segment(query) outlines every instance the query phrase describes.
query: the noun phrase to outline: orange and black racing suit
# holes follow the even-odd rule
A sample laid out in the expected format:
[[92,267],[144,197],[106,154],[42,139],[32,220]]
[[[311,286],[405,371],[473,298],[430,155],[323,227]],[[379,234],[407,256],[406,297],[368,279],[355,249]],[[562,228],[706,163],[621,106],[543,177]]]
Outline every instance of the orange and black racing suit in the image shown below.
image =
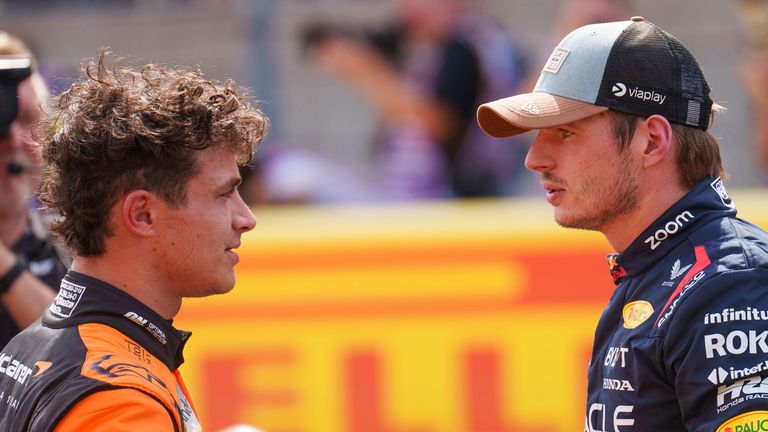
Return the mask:
[[173,328],[171,323],[140,302],[113,286],[85,275],[70,271],[63,280],[57,297],[42,318],[12,339],[0,354],[0,431],[79,431],[102,430],[199,431],[200,426],[178,368],[183,362],[182,350],[190,334]]

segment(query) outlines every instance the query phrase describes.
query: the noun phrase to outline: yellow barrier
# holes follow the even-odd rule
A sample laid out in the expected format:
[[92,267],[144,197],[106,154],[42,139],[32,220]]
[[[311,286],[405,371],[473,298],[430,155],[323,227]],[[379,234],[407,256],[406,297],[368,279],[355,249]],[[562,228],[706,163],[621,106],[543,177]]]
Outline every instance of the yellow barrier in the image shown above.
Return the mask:
[[[176,324],[195,333],[187,347],[184,371],[207,431],[238,423],[251,423],[271,432],[553,432],[577,430],[583,426],[586,370],[595,323],[613,288],[604,255],[611,251],[601,234],[558,228],[544,199],[523,200],[269,209],[254,209],[259,225],[244,237],[236,287],[232,293],[218,297],[186,301]],[[768,227],[768,191],[752,190],[732,193],[743,217]]]

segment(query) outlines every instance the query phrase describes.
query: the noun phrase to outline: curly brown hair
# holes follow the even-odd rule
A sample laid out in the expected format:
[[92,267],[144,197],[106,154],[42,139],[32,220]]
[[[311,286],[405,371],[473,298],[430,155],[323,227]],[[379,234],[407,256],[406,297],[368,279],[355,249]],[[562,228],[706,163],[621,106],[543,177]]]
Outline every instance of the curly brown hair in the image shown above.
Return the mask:
[[43,204],[60,215],[50,228],[63,239],[68,249],[79,256],[95,256],[104,253],[106,240],[112,233],[109,223],[110,211],[120,198],[137,189],[144,189],[157,194],[175,209],[187,204],[186,184],[198,172],[196,152],[209,147],[220,147],[234,150],[239,165],[248,163],[257,144],[261,142],[269,126],[268,119],[255,102],[249,101],[244,90],[229,81],[222,83],[205,78],[200,70],[149,64],[139,70],[113,63],[111,67],[106,62],[107,53],[103,49],[98,58],[83,64],[83,81],[74,84],[57,98],[36,137],[46,164],[40,198]]

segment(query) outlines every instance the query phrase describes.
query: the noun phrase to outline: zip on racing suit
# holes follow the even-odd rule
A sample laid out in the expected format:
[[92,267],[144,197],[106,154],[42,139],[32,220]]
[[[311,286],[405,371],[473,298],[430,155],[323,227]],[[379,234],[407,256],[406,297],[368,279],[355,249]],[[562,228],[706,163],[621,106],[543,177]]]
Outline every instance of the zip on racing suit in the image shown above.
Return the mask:
[[735,209],[720,179],[709,178],[697,185],[650,226],[621,254],[608,257],[617,287],[598,323],[588,375],[588,394],[585,431],[711,431],[724,432],[768,430],[768,233],[752,224],[737,218]]
[[76,431],[99,430],[197,431],[201,427],[178,369],[183,361],[182,350],[190,334],[173,328],[171,323],[126,293],[106,283],[71,270],[63,280],[57,296],[42,318],[13,338],[0,354],[0,431]]

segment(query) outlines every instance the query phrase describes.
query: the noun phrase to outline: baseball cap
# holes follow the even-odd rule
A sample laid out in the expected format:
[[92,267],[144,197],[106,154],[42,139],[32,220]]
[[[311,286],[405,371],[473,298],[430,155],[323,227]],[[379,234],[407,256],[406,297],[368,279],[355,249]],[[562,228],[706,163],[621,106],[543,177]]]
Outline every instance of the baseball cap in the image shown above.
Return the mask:
[[713,103],[709,95],[710,89],[699,66],[690,52],[673,36],[641,17],[633,17],[627,21],[586,25],[575,30],[565,37],[554,50],[543,68],[533,92],[509,97],[483,104],[478,108],[477,117],[480,128],[493,137],[505,137],[515,135],[529,130],[555,126],[579,120],[609,109],[645,117],[657,114],[664,116],[670,122],[692,126],[703,130],[707,129]]

